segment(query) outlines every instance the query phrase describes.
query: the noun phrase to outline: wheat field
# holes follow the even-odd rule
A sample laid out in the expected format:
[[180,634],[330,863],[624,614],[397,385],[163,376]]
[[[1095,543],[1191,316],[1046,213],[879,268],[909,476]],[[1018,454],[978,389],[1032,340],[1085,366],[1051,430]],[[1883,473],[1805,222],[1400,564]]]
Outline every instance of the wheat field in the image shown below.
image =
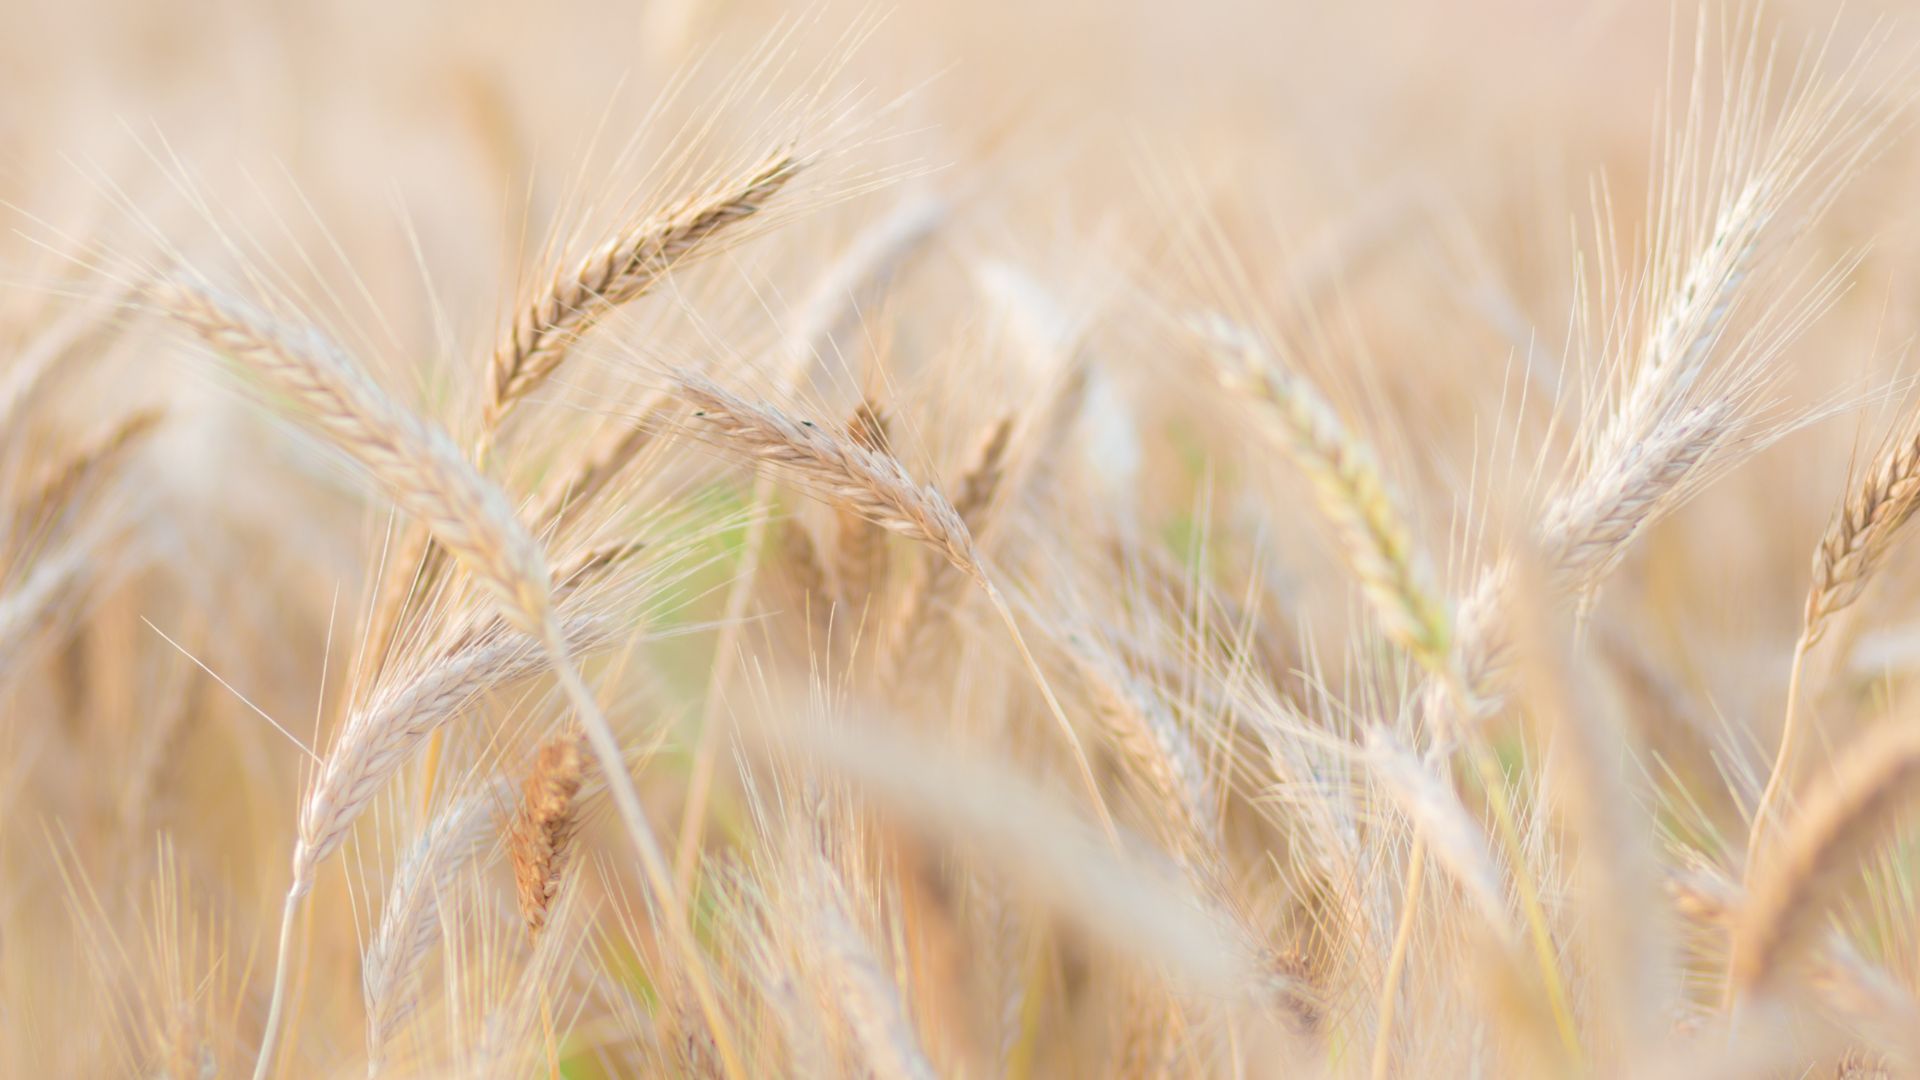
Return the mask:
[[1887,1077],[1920,1073],[1920,628],[1920,364],[1920,11],[1886,0],[1241,3],[678,0],[384,4],[12,0],[0,16],[0,960],[0,1076],[37,1077]]

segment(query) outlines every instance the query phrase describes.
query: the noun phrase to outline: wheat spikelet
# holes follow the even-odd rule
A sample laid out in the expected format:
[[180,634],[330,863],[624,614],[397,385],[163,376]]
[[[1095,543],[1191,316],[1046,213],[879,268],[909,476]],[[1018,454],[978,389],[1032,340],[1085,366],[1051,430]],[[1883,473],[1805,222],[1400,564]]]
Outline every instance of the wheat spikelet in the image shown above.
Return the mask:
[[674,266],[730,227],[755,215],[802,167],[800,158],[781,150],[727,183],[690,198],[667,213],[610,237],[577,264],[555,278],[518,312],[506,337],[494,351],[487,368],[488,397],[483,422],[487,430],[498,426],[509,410],[561,365],[574,341],[615,308],[646,294]]
[[1128,769],[1170,816],[1169,831],[1177,849],[1190,859],[1211,860],[1219,850],[1220,839],[1215,792],[1192,740],[1153,688],[1144,685],[1081,635],[1071,635],[1062,648],[1084,680],[1094,704],[1093,715],[1101,721],[1108,740]]
[[1221,318],[1209,318],[1198,325],[1215,351],[1223,384],[1257,401],[1264,429],[1313,484],[1318,509],[1340,536],[1343,551],[1387,634],[1430,668],[1445,666],[1452,629],[1446,605],[1427,583],[1427,572],[1369,448],[1351,435],[1325,398],[1305,378],[1281,365],[1257,337]]
[[954,506],[961,519],[977,531],[983,523],[984,516],[1001,489],[1014,428],[1014,416],[1010,413],[1003,416],[992,425],[976,450],[971,463],[962,474],[955,487]]
[[1541,526],[1542,544],[1575,591],[1586,592],[1618,564],[1634,537],[1686,496],[1692,478],[1725,437],[1734,418],[1731,405],[1723,401],[1699,407],[1667,424],[1607,462],[1607,468],[1590,473],[1585,483],[1549,504]]
[[1855,601],[1865,589],[1875,569],[1920,504],[1920,412],[1916,413],[1886,440],[1874,456],[1872,465],[1852,488],[1830,522],[1813,555],[1811,583],[1805,603],[1802,635],[1809,646],[1820,641],[1832,618]]
[[492,846],[499,817],[510,796],[509,784],[498,780],[463,796],[430,821],[395,871],[377,929],[368,945],[362,968],[362,989],[367,1012],[368,1075],[377,1074],[386,1044],[415,1009],[420,998],[410,984],[440,934],[442,897],[454,888],[456,878],[481,851]]
[[543,530],[555,535],[563,535],[584,516],[630,464],[636,460],[654,441],[661,408],[657,402],[641,411],[637,417],[613,432],[571,470],[560,475],[541,498],[531,520],[541,523]]
[[893,981],[880,964],[847,911],[844,896],[830,868],[820,864],[808,875],[812,880],[802,885],[806,899],[805,921],[810,930],[811,951],[815,952],[824,998],[833,1004],[852,1032],[864,1062],[873,1075],[891,1080],[929,1080],[936,1075],[922,1048]]
[[1729,985],[1730,998],[1766,990],[1803,953],[1832,901],[1860,862],[1920,792],[1920,732],[1905,724],[1885,724],[1858,739],[1842,753],[1832,775],[1807,796],[1803,810],[1754,874],[1748,899],[1734,929]]
[[[341,736],[329,752],[302,806],[294,865],[296,883],[311,883],[315,870],[341,845],[356,819],[432,733],[456,717],[484,693],[512,682],[551,672],[553,665],[541,643],[516,632],[483,632],[436,658],[415,676],[391,681],[351,715]],[[566,637],[573,656],[589,653],[609,639],[603,623],[587,616],[570,620]]]
[[99,438],[67,457],[13,507],[5,544],[0,550],[8,562],[18,559],[22,553],[35,548],[62,525],[89,488],[131,448],[159,425],[162,415],[158,410],[145,410],[128,416]]
[[571,855],[574,834],[580,821],[579,799],[584,778],[582,736],[576,731],[566,731],[548,740],[540,748],[523,786],[507,841],[520,911],[531,935],[537,935],[546,923]]
[[[838,516],[838,544],[835,550],[834,573],[842,600],[851,606],[857,604],[874,585],[881,571],[885,553],[883,537],[875,525],[859,514],[843,511]],[[854,444],[877,455],[890,456],[887,418],[871,397],[862,401],[847,424],[847,438]]]
[[699,375],[684,373],[676,377],[677,392],[695,407],[694,419],[722,435],[727,447],[747,457],[779,468],[822,496],[837,508],[913,540],[929,544],[965,574],[985,584],[986,578],[971,535],[949,502],[932,487],[916,483],[895,458],[836,437],[808,421],[794,420],[776,409],[740,398]]

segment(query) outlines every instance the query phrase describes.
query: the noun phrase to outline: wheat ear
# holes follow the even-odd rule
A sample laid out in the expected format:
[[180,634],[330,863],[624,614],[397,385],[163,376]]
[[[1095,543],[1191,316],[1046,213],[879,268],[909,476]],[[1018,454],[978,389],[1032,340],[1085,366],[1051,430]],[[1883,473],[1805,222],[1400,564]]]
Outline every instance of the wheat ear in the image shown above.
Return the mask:
[[[780,151],[728,182],[684,199],[678,206],[615,233],[575,264],[557,274],[519,309],[506,334],[487,360],[486,395],[473,460],[484,464],[508,414],[564,364],[576,340],[617,308],[646,296],[670,271],[696,255],[733,226],[755,215],[802,167],[798,157]],[[414,596],[433,586],[444,566],[430,534],[416,529],[403,534],[394,564],[401,570],[382,592],[373,625],[370,654],[381,658]],[[613,448],[619,462],[624,464],[644,441],[644,435]]]
[[1368,444],[1352,436],[1328,401],[1306,378],[1282,365],[1260,338],[1222,318],[1212,317],[1197,322],[1214,351],[1223,384],[1255,401],[1262,429],[1312,483],[1318,510],[1339,535],[1344,555],[1387,634],[1430,670],[1440,670],[1447,664],[1451,635],[1448,607],[1429,584],[1427,571]]
[[769,406],[747,401],[696,374],[682,373],[676,377],[676,389],[695,409],[694,418],[721,435],[721,445],[745,457],[778,468],[844,512],[854,513],[892,532],[928,545],[979,585],[999,615],[1068,744],[1104,828],[1116,842],[1118,835],[1081,742],[1028,646],[1009,605],[989,575],[966,524],[939,491],[914,481],[897,459],[838,438],[810,422],[795,420]]
[[[874,585],[880,573],[886,550],[880,530],[860,514],[843,511],[837,515],[837,544],[834,553],[833,567],[841,599],[851,608],[856,607]],[[872,398],[865,398],[856,408],[846,427],[846,437],[855,444],[880,455],[890,455],[888,423],[884,412]]]
[[1913,413],[1879,448],[1868,471],[1855,483],[1833,517],[1813,554],[1810,586],[1804,606],[1803,628],[1796,643],[1790,670],[1786,709],[1778,750],[1766,784],[1755,808],[1749,834],[1749,852],[1756,850],[1764,835],[1774,803],[1787,781],[1797,743],[1797,707],[1802,671],[1808,651],[1821,640],[1834,618],[1862,595],[1878,566],[1920,504],[1920,411]]
[[508,838],[519,909],[532,937],[544,928],[572,853],[573,838],[581,819],[580,796],[585,774],[580,732],[568,729],[542,744],[523,786]]
[[418,1003],[409,985],[437,938],[441,927],[441,898],[453,888],[459,874],[494,838],[499,812],[510,796],[507,784],[496,781],[462,797],[430,821],[394,873],[377,930],[369,944],[362,966],[362,987],[367,1016],[368,1075],[378,1074],[386,1044]]
[[[297,417],[319,430],[336,448],[361,465],[395,502],[426,526],[436,540],[493,594],[503,620],[536,637],[579,716],[601,765],[657,903],[670,914],[667,926],[729,1076],[742,1076],[720,1006],[707,977],[704,958],[672,896],[667,868],[610,726],[581,677],[551,602],[552,588],[543,550],[516,518],[506,496],[461,455],[448,436],[383,394],[336,346],[311,328],[283,326],[243,302],[217,296],[204,286],[175,277],[158,291],[163,308],[215,349],[270,385]],[[272,1068],[273,1044],[284,1002],[295,913],[313,881],[296,875],[284,906],[275,984],[254,1078],[264,1080]]]

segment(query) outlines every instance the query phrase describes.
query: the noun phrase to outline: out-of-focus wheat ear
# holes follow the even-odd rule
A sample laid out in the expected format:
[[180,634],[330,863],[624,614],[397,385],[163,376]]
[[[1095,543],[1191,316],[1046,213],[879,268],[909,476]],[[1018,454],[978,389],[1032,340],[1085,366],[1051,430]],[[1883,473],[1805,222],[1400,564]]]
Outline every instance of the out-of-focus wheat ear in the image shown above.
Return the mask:
[[523,785],[508,837],[508,847],[513,869],[519,909],[531,936],[537,936],[544,927],[568,866],[581,816],[580,796],[585,772],[580,731],[570,729],[550,738],[540,747]]
[[954,504],[957,514],[977,533],[983,525],[985,516],[1003,487],[1008,455],[1015,427],[1014,414],[1008,413],[993,423],[975,451],[972,460],[960,477],[955,489]]
[[1262,432],[1287,455],[1313,485],[1317,508],[1337,533],[1344,553],[1386,634],[1432,671],[1446,669],[1453,630],[1445,601],[1430,585],[1428,570],[1369,447],[1350,432],[1325,397],[1305,377],[1283,365],[1259,337],[1219,316],[1195,320],[1211,347],[1223,385],[1253,401]]
[[781,149],[740,174],[688,198],[671,210],[615,233],[577,263],[559,273],[521,306],[507,333],[489,360],[483,430],[494,431],[512,408],[558,369],[579,337],[616,308],[645,295],[674,268],[735,225],[754,216],[801,170],[803,162],[793,152]]
[[[1547,744],[1550,783],[1542,785],[1571,841],[1567,858],[1578,886],[1566,906],[1576,912],[1587,952],[1584,1021],[1593,1035],[1589,1045],[1608,1067],[1620,1068],[1638,1059],[1667,1036],[1672,1012],[1680,997],[1680,980],[1672,965],[1667,921],[1658,917],[1660,878],[1658,856],[1649,843],[1659,830],[1646,808],[1647,792],[1636,783],[1639,746],[1625,720],[1626,705],[1586,663],[1576,647],[1572,620],[1551,615],[1552,604],[1518,607],[1513,620],[1529,712]],[[1551,586],[1537,578],[1517,591],[1524,595],[1551,597]]]
[[827,575],[822,565],[815,545],[804,523],[791,516],[780,524],[778,537],[781,569],[802,602],[812,607],[825,607],[827,595]]
[[433,588],[429,575],[438,573],[442,553],[425,527],[411,520],[396,523],[391,545],[382,557],[382,571],[362,641],[370,678],[379,679],[385,672],[394,643],[413,606]]
[[1146,1080],[1174,1075],[1179,1049],[1179,1036],[1183,1018],[1179,1004],[1163,985],[1138,973],[1129,973],[1121,979],[1117,1022],[1120,1036],[1111,1075],[1129,1080]]
[[1118,843],[1118,835],[1082,743],[1026,641],[1011,608],[990,575],[967,527],[949,501],[933,487],[917,483],[897,459],[840,439],[810,422],[796,420],[767,405],[746,401],[693,372],[676,375],[676,389],[695,409],[694,420],[720,435],[719,446],[748,459],[774,467],[843,512],[856,514],[890,531],[930,546],[981,588],[1005,626],[1074,757],[1076,766],[1108,837]]
[[140,287],[136,282],[107,287],[88,300],[71,308],[36,333],[11,354],[0,377],[0,447],[4,447],[19,429],[18,418],[39,400],[39,393],[55,370],[70,371],[69,359],[82,359],[103,353],[127,323],[112,316]]
[[1749,835],[1749,852],[1757,849],[1765,834],[1775,801],[1789,780],[1798,740],[1798,702],[1802,672],[1808,652],[1820,641],[1835,617],[1856,601],[1920,504],[1920,410],[1915,410],[1881,443],[1869,467],[1850,488],[1813,553],[1810,585],[1804,606],[1803,629],[1794,650],[1779,746],[1769,776],[1754,810]]
[[38,484],[14,504],[0,544],[0,566],[16,561],[23,553],[37,549],[46,539],[69,523],[78,506],[97,483],[133,447],[158,427],[163,415],[160,410],[144,410],[127,416],[102,436],[65,458],[41,479]]
[[546,535],[563,535],[585,515],[633,462],[652,445],[664,420],[661,403],[654,401],[643,407],[635,417],[604,436],[597,445],[570,470],[562,473],[544,490],[530,519]]
[[1867,855],[1920,793],[1920,728],[1888,722],[1858,738],[1843,751],[1834,768],[1807,797],[1799,814],[1771,848],[1753,855],[1762,860],[1734,928],[1728,987],[1729,1002],[1769,990],[1802,955],[1832,903]]
[[[884,538],[879,527],[859,514],[843,511],[837,514],[837,542],[833,567],[839,598],[851,609],[856,608],[878,583],[886,553]],[[881,455],[891,455],[887,418],[878,404],[870,396],[862,401],[847,424],[846,437],[860,447]]]
[[1062,647],[1079,673],[1110,744],[1131,775],[1156,803],[1155,821],[1165,815],[1168,838],[1183,860],[1205,866],[1218,856],[1221,841],[1217,795],[1191,737],[1153,687],[1147,686],[1084,638],[1073,634]]
[[798,370],[835,350],[837,339],[854,325],[863,312],[886,293],[895,278],[933,236],[947,217],[949,206],[937,197],[927,195],[908,199],[856,236],[835,262],[824,271],[790,320],[782,340],[786,371]]
[[[1877,1045],[1895,1057],[1902,1067],[1910,1070],[1920,1063],[1920,1003],[1897,979],[1859,953],[1839,927],[1829,925],[1808,963],[1809,985],[1834,1012],[1867,1029]],[[1677,914],[1699,926],[1731,931],[1743,910],[1746,895],[1739,883],[1715,868],[1696,866],[1669,873],[1665,888]]]
[[441,931],[441,899],[455,888],[457,878],[475,857],[493,848],[498,824],[511,800],[511,787],[503,780],[485,785],[455,801],[429,822],[396,870],[377,926],[362,963],[362,987],[367,1019],[368,1074],[378,1074],[386,1044],[417,1007],[419,996],[412,982]]
[[[907,668],[920,653],[918,643],[936,620],[938,612],[949,603],[963,579],[948,561],[927,562],[922,573],[910,579],[903,596],[880,633],[879,664],[883,679],[895,685],[908,673]],[[955,486],[954,510],[973,535],[980,536],[991,524],[991,512],[1005,486],[1008,453],[1016,426],[1011,412],[989,427]]]
[[823,865],[815,868],[804,885],[810,951],[815,953],[824,999],[833,1004],[851,1031],[870,1074],[888,1080],[931,1080],[936,1074],[926,1056],[892,977],[886,972],[847,909],[846,897],[832,877],[834,871]]
[[28,572],[0,593],[0,684],[24,663],[37,645],[73,615],[87,589],[91,560],[89,547],[73,542],[42,558],[36,559]]
[[1445,871],[1480,914],[1496,937],[1509,942],[1519,940],[1486,834],[1444,780],[1429,769],[1385,731],[1377,727],[1369,730],[1364,763],[1380,782],[1381,788],[1411,823]]

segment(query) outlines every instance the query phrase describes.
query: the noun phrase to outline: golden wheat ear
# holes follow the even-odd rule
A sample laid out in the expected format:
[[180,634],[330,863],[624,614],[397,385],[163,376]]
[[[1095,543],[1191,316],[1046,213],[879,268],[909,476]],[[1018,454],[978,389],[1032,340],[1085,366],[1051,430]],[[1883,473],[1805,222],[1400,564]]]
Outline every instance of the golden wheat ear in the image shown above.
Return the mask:
[[567,729],[541,744],[522,787],[508,836],[508,842],[519,909],[530,935],[538,935],[546,924],[573,855],[574,835],[581,821],[581,796],[585,773],[582,733]]
[[[626,768],[617,737],[581,675],[552,600],[553,588],[543,549],[516,517],[505,495],[478,472],[445,434],[382,393],[339,348],[312,328],[284,325],[249,305],[177,276],[156,291],[161,307],[214,349],[275,389],[296,418],[318,430],[332,446],[356,462],[494,597],[501,619],[534,639],[577,713],[605,774],[655,902],[676,915],[670,871]],[[685,964],[683,971],[729,1075],[742,1073],[722,1007],[707,975],[705,958],[682,914],[663,926]],[[310,855],[300,843],[283,914],[275,989],[256,1070],[256,1080],[265,1080],[273,1065],[273,1044],[282,1011],[296,911],[313,884]]]

